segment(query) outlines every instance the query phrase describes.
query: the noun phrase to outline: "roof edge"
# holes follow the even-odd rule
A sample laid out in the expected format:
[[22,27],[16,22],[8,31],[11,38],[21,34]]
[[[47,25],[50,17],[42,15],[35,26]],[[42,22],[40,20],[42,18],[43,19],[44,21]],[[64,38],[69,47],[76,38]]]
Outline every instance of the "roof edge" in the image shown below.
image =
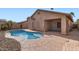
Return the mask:
[[68,15],[73,23],[73,19],[71,14],[67,13],[59,12],[55,11],[51,11],[47,10],[38,9],[32,14],[31,18],[32,17],[36,14],[37,11],[42,11],[47,12],[56,13],[60,14],[65,15],[68,17]]

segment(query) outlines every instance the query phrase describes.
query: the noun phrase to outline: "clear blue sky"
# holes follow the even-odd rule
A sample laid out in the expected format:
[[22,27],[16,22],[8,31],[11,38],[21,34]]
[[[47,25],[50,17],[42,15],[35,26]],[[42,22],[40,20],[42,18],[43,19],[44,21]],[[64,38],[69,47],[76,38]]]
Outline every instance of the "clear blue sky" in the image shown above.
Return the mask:
[[[38,8],[0,8],[0,19],[4,19],[11,20],[16,22],[20,22],[26,20],[27,18],[28,17],[32,15]],[[63,12],[67,13],[74,12],[75,14],[74,21],[76,21],[76,19],[79,19],[79,9],[77,8],[54,8],[53,12],[54,11]],[[50,8],[49,8],[43,8],[41,9],[50,10]]]

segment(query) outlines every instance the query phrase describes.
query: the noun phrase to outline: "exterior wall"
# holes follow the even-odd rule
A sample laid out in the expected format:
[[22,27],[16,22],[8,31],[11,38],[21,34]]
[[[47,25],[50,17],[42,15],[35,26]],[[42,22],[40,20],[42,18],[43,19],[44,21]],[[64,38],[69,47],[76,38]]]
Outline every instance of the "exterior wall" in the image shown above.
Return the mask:
[[[46,22],[44,21],[52,19],[53,20],[57,19],[61,19],[61,30],[62,34],[66,34],[67,30],[67,23],[69,24],[68,27],[69,29],[70,27],[72,22],[64,15],[60,14],[53,13],[49,12],[45,12],[39,11],[33,16],[31,16],[33,17],[28,20],[28,28],[31,29],[42,31],[44,32],[44,30],[45,32],[50,25],[49,22]],[[53,26],[55,30],[56,28],[55,24],[51,24],[55,26]],[[31,19],[34,18],[36,20]],[[68,23],[67,20],[67,18],[68,19]],[[55,23],[54,21],[53,23]],[[47,25],[45,24],[47,23]]]
[[73,23],[71,20],[70,21],[68,17],[67,19],[67,30],[70,31],[72,29]]
[[36,16],[32,17],[36,19],[34,20],[30,17],[28,20],[28,28],[31,29],[38,30],[39,32],[41,25],[40,27],[41,22],[39,21],[42,21],[39,15],[34,15]]
[[12,25],[12,29],[20,29],[20,24],[16,24],[18,23]]
[[45,21],[45,31],[48,31],[51,27],[51,26],[50,22]]
[[62,17],[64,16],[60,14],[51,13],[47,12],[41,12],[41,13],[42,22],[41,20],[42,25],[41,23],[42,28],[41,26],[42,31],[44,31],[44,25],[45,27],[44,22],[45,20],[49,20],[52,19],[52,20],[61,18]]
[[[40,14],[38,14],[38,12],[32,17],[35,18],[35,21],[34,21],[34,28],[35,30],[45,31],[44,27],[45,28],[44,21],[49,19],[57,19],[63,17],[63,15],[60,14],[50,13],[50,12],[42,12],[41,10]],[[29,29],[32,29],[32,26],[31,27],[33,20],[29,20],[28,22],[30,22],[30,23],[28,23],[28,26],[30,27]],[[30,22],[31,21],[31,22]]]
[[22,23],[21,22],[22,28],[27,29],[28,27],[27,21],[26,21]]
[[28,24],[27,22],[28,26],[28,28],[30,29],[34,29],[32,27],[32,21],[33,21],[30,16],[27,20],[28,20]]
[[64,15],[61,19],[61,34],[67,34],[67,17],[65,16]]
[[22,29],[20,28],[24,29],[27,29],[28,28],[27,21],[19,23],[17,23],[13,24],[12,27],[14,29]]

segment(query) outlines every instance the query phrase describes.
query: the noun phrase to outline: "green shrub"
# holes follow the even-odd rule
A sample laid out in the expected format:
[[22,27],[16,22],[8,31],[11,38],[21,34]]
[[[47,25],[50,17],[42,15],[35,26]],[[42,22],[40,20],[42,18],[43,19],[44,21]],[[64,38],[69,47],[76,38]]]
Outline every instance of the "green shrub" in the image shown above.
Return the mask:
[[13,27],[11,26],[16,22],[11,21],[7,21],[5,24],[1,24],[0,26],[0,30],[9,30]]
[[9,27],[5,24],[1,24],[1,28],[0,29],[3,30],[7,30],[8,28]]

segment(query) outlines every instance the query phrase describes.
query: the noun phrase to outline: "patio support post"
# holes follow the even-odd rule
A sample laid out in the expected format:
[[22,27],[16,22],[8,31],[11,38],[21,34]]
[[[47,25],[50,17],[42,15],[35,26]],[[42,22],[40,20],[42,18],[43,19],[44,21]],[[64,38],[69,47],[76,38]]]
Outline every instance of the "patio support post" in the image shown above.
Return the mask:
[[67,25],[66,21],[67,23],[66,16],[63,16],[61,20],[61,34],[67,34],[67,28],[66,23]]
[[41,23],[42,25],[42,31],[45,32],[45,23],[43,19]]

